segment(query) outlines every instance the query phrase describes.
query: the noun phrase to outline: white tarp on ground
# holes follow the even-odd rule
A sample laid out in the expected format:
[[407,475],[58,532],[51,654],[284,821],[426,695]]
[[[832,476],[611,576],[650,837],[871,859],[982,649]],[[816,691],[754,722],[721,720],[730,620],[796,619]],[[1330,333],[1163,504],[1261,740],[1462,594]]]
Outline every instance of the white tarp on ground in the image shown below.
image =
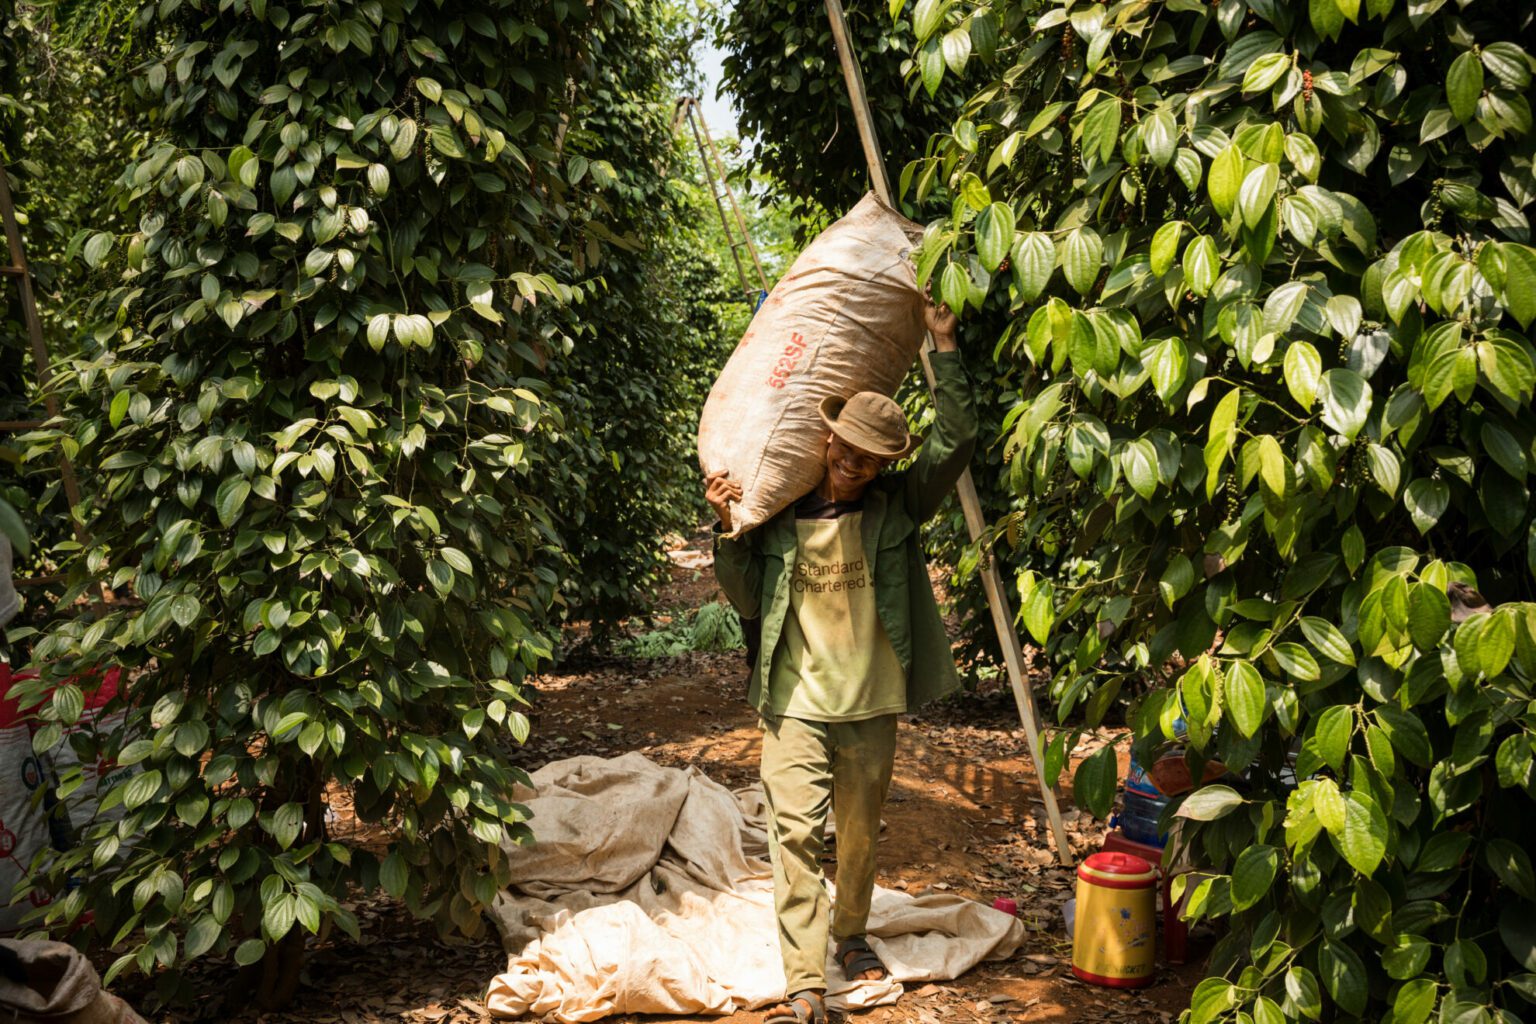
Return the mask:
[[[491,982],[487,1002],[492,1014],[509,1019],[529,1014],[563,1022],[585,1022],[625,1013],[724,1014],[774,1003],[785,996],[759,787],[732,793],[694,769],[669,769],[632,752],[616,759],[583,756],[550,764],[533,775],[534,789],[515,796],[533,810],[536,844],[524,848],[504,844],[514,873],[512,890],[499,897],[492,911],[509,952],[508,969]],[[981,904],[949,894],[913,896],[876,888],[870,924],[870,941],[892,973],[890,980],[849,985],[828,957],[829,1004],[857,1009],[897,1000],[903,983],[953,979],[985,959],[999,959],[1015,953],[1025,935],[1021,922]]]

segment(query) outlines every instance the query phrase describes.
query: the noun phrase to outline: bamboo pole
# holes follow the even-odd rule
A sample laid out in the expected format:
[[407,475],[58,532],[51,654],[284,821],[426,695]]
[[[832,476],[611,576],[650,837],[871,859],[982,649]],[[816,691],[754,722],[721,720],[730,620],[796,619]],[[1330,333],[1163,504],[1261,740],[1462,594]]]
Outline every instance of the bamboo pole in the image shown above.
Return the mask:
[[[1053,788],[1045,784],[1039,734],[1039,714],[1024,673],[1024,661],[1020,640],[1013,623],[1013,614],[995,563],[988,557],[979,569],[995,628],[1004,654],[1005,665],[1061,865],[1072,866],[1073,858]],[[845,14],[840,0],[824,0],[873,186],[878,196],[893,209],[897,208],[874,128],[873,119],[860,66],[852,50]],[[986,526],[972,475],[967,468],[957,483],[957,491],[970,537],[975,543],[981,536]],[[924,340],[923,364],[931,390],[935,381],[928,357],[933,347],[931,337]]]
[[741,244],[747,248],[752,260],[762,292],[768,291],[768,283],[760,262],[756,248],[752,243],[750,233],[738,202],[726,178],[725,168],[708,128],[703,112],[696,99],[689,98],[691,114],[697,117],[698,124],[709,152],[709,157],[713,162],[725,195],[731,205],[741,238]]
[[[709,190],[716,205],[729,250],[737,271],[741,291],[750,303],[755,291],[749,284],[747,273],[737,250],[739,246],[731,239],[731,227],[724,197],[730,195],[729,186],[725,183],[723,168],[719,171],[719,179],[717,184],[716,171],[711,160],[711,147],[707,148],[705,140],[708,134],[701,135],[700,127],[703,119],[692,97],[683,97],[679,102],[680,116],[686,119],[698,149]],[[734,206],[733,195],[731,201]]]

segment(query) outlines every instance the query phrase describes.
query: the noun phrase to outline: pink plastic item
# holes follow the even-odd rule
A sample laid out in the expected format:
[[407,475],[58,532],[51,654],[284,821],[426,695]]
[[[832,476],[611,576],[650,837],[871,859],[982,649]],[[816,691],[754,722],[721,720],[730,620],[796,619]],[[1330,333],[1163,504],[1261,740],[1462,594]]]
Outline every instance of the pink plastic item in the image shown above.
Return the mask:
[[993,904],[993,908],[1010,916],[1016,916],[1017,912],[1017,904],[1015,900],[1008,898],[999,897],[994,900]]

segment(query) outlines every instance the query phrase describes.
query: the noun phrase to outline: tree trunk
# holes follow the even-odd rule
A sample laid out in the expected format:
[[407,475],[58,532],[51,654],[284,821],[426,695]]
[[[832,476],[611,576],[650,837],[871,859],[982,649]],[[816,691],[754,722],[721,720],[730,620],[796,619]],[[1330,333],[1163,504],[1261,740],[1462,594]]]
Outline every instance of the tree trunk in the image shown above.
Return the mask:
[[257,1005],[264,1011],[275,1011],[284,1009],[292,1002],[299,985],[304,956],[304,935],[301,927],[297,924],[275,945],[270,947],[260,964],[261,977],[256,994]]
[[[256,994],[257,1005],[264,1011],[283,1010],[293,1001],[300,983],[305,951],[305,935],[303,927],[296,921],[288,933],[267,951],[259,965],[260,979]],[[325,805],[323,780],[310,764],[303,767],[309,776],[305,809],[305,827],[297,842],[301,844],[325,838]]]

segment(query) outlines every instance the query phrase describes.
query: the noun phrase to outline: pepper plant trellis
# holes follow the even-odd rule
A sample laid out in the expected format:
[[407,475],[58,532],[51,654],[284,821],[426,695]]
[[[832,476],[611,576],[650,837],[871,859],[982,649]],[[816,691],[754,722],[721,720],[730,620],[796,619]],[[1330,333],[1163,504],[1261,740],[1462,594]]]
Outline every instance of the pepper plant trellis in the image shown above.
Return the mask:
[[[1011,499],[991,510],[996,543],[1016,546],[1023,622],[1054,663],[1058,715],[1083,711],[1090,726],[1123,709],[1142,756],[1183,741],[1195,777],[1209,756],[1225,762],[1234,781],[1203,785],[1174,807],[1196,856],[1210,870],[1189,893],[1188,916],[1226,918],[1227,930],[1189,1008],[1189,1024],[1228,1020],[1518,1021],[1536,998],[1536,771],[1536,528],[1533,524],[1536,250],[1531,247],[1533,11],[1503,0],[1121,2],[924,0],[911,9],[919,38],[912,79],[937,92],[971,60],[978,21],[1002,41],[951,127],[903,171],[900,190],[933,214],[919,270],[954,307],[1011,313],[996,359],[1025,372],[1001,434]],[[1117,779],[1110,753],[1078,767],[1074,795],[1096,814],[1108,812]],[[1046,761],[1058,773],[1076,727],[1059,730]]]

